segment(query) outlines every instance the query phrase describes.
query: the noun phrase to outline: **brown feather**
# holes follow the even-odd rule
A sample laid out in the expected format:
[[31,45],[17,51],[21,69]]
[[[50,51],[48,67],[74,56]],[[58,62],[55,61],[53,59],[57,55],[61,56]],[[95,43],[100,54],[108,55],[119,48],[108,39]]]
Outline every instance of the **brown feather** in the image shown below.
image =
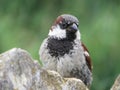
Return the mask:
[[[85,54],[84,53],[86,61],[86,62],[88,66],[88,67],[92,72],[92,64],[90,56],[89,56]],[[84,50],[85,53],[86,51],[89,55],[89,52],[85,45],[82,43],[82,46]]]

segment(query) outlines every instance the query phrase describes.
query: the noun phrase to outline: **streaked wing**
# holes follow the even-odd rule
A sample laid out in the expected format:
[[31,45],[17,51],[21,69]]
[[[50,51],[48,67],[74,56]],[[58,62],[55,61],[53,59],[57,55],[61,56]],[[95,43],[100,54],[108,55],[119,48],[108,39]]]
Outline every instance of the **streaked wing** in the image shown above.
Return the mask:
[[86,61],[87,64],[89,69],[92,71],[92,64],[91,60],[88,49],[86,47],[82,42],[82,45],[84,50],[84,54]]

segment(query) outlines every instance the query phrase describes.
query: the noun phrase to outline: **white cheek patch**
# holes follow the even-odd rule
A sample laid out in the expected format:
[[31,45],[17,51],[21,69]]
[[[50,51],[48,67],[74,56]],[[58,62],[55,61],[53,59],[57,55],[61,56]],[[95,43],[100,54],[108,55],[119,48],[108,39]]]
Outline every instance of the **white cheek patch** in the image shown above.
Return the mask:
[[51,36],[52,36],[59,39],[62,38],[66,38],[66,30],[62,30],[58,25],[55,27],[51,30],[50,30],[48,35]]
[[80,40],[81,38],[81,33],[80,35],[79,29],[76,33],[76,39]]

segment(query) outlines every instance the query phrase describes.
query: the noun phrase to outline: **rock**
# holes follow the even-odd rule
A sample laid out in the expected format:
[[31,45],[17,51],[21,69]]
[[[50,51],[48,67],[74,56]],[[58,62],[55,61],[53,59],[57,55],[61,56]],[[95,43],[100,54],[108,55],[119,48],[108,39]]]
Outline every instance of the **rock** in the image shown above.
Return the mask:
[[111,89],[112,90],[120,90],[120,74],[115,81]]
[[32,58],[28,52],[19,48],[14,48],[0,55],[0,90],[88,90],[86,86],[85,86],[81,80],[73,78],[64,78],[60,76],[57,72],[53,71],[45,70],[41,68],[37,61],[33,60]]

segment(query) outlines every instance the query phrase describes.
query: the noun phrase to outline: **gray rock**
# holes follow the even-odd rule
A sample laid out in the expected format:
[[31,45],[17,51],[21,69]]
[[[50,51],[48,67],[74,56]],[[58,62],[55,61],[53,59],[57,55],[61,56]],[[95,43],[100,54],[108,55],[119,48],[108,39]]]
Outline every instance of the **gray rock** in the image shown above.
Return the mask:
[[0,90],[88,90],[86,86],[85,86],[81,80],[73,78],[64,78],[60,76],[57,72],[53,71],[48,71],[41,68],[37,61],[33,60],[28,52],[19,48],[14,48],[2,54],[0,54]]
[[120,90],[120,74],[115,81],[111,89],[112,90]]

